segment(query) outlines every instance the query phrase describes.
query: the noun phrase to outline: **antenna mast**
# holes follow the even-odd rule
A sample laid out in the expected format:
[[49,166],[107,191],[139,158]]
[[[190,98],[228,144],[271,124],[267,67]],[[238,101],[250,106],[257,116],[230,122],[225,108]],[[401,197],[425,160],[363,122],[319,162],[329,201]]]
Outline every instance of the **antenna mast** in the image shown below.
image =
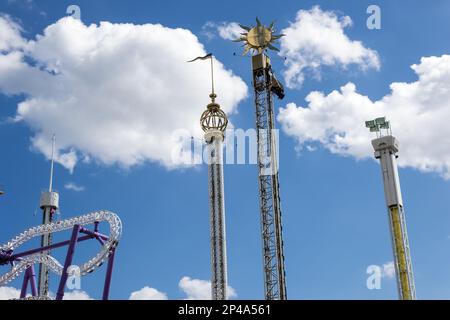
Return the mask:
[[[55,213],[59,207],[59,194],[53,191],[54,158],[55,146],[56,138],[55,133],[52,137],[52,147],[51,162],[50,175],[49,186],[48,191],[41,192],[40,207],[43,213],[43,224],[49,224],[53,222],[53,218]],[[44,264],[40,264],[39,269],[39,276],[38,289],[40,297],[47,297],[49,292],[49,272],[48,267]],[[41,247],[46,247],[52,245],[52,237],[51,233],[48,233],[41,236]],[[43,251],[42,255],[48,256],[50,253],[50,251]]]
[[53,179],[54,163],[54,150],[55,146],[56,136],[57,135],[53,134],[52,139],[52,145],[51,162],[50,176],[49,187],[49,192],[52,192]]

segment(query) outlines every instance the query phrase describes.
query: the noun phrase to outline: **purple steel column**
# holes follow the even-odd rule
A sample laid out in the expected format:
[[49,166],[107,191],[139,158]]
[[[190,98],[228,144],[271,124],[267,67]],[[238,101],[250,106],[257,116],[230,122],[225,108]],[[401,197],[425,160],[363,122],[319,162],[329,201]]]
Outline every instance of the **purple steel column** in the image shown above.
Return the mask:
[[70,242],[68,249],[66,258],[59,285],[58,291],[57,293],[56,300],[62,300],[62,299],[64,295],[64,290],[67,280],[68,276],[67,271],[72,262],[73,257],[75,249],[75,245],[77,241],[78,234],[80,229],[80,225],[74,225],[73,230]]
[[31,285],[32,296],[35,297],[38,295],[37,290],[36,279],[35,275],[34,266],[32,265],[26,269],[22,286],[21,291],[20,298],[22,299],[26,297],[28,287],[29,282]]
[[36,277],[34,267],[32,264],[28,269],[29,271],[29,280],[31,284],[31,286],[32,296],[34,297],[38,296],[37,286],[36,281]]
[[103,300],[108,300],[109,296],[110,287],[112,275],[113,266],[114,262],[115,253],[115,249],[113,249],[111,254],[108,260],[107,269],[106,273],[104,289],[103,294]]
[[25,272],[22,287],[20,297],[22,299],[26,297],[27,288],[28,288],[29,273],[29,269],[27,268]]

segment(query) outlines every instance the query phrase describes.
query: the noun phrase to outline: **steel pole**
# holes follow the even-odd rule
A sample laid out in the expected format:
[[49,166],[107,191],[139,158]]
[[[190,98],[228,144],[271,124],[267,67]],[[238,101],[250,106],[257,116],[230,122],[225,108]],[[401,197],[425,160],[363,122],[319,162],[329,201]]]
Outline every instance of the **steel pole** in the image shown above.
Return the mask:
[[227,267],[226,244],[225,210],[224,201],[223,164],[223,144],[224,134],[218,130],[211,130],[206,132],[205,136],[207,144],[209,158],[208,167],[210,210],[210,228],[211,250],[212,283],[211,287],[213,300],[227,300]]

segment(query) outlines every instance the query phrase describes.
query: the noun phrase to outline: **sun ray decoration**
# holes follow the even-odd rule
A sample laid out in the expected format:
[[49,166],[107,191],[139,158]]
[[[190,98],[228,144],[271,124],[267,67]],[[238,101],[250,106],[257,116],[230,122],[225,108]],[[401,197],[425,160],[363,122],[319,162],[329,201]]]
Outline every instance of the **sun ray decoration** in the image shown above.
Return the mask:
[[238,39],[232,41],[237,42],[244,42],[244,50],[243,55],[246,55],[251,49],[258,53],[262,53],[266,49],[274,50],[275,52],[280,50],[274,46],[277,40],[284,36],[284,34],[275,35],[274,24],[276,23],[272,22],[267,28],[262,24],[258,18],[256,18],[257,27],[249,27],[244,25],[238,24],[242,29],[247,31],[240,34],[243,35]]

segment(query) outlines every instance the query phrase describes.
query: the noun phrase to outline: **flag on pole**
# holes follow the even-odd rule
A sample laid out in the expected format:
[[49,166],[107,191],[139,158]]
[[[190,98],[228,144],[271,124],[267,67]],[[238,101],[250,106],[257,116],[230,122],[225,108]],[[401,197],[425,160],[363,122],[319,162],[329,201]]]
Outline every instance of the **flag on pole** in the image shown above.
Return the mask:
[[198,57],[192,60],[186,62],[193,62],[197,60],[205,60],[211,58],[212,58],[212,53],[210,53],[202,57]]

